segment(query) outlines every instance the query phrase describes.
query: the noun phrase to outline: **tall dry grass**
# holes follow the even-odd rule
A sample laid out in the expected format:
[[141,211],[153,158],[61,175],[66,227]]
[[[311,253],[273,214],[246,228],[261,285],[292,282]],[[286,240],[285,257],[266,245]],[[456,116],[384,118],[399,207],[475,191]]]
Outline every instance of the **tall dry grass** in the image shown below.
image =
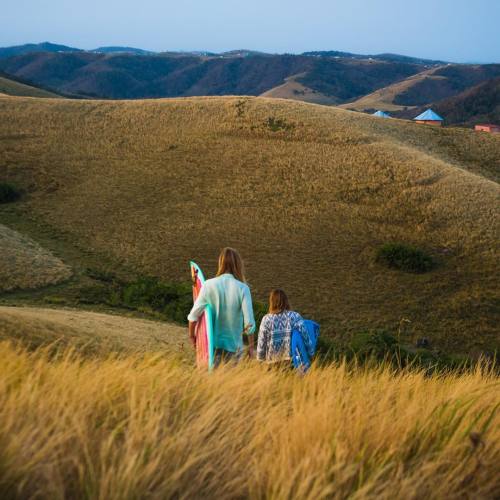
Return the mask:
[[51,359],[42,351],[31,353],[5,342],[0,345],[0,494],[2,498],[310,498],[493,498],[499,493],[500,427],[496,409],[499,403],[498,380],[484,367],[463,375],[444,374],[427,377],[419,371],[393,372],[389,367],[355,368],[342,363],[313,369],[306,377],[270,370],[256,364],[220,369],[210,375],[189,369],[159,355],[81,359],[72,351]]

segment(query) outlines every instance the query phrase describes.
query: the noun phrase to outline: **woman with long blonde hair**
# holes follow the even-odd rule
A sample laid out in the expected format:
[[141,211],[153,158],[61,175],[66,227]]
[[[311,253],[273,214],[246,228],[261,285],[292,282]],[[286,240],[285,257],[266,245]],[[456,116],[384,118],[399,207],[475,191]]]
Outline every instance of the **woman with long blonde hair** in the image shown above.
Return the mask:
[[226,247],[220,252],[216,277],[205,282],[198,296],[188,317],[189,325],[189,336],[192,343],[196,345],[195,325],[207,305],[211,306],[214,318],[214,340],[215,348],[214,365],[217,366],[222,360],[231,359],[237,361],[241,358],[243,351],[243,334],[248,335],[248,353],[251,358],[253,354],[255,324],[250,289],[246,283],[243,262],[239,254],[234,248]]

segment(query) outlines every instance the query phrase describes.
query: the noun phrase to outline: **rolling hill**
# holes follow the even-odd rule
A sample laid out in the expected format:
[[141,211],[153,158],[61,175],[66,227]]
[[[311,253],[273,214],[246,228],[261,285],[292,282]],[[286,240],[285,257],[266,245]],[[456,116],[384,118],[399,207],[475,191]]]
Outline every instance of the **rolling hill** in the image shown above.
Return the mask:
[[90,52],[103,53],[127,53],[139,55],[150,55],[154,54],[154,52],[138,48],[122,46],[102,46],[104,47],[99,47],[90,51]]
[[338,103],[338,99],[334,97],[331,97],[307,87],[298,81],[301,77],[305,76],[305,72],[300,74],[285,78],[285,83],[271,89],[261,94],[261,97],[289,99],[317,104],[328,105],[334,105]]
[[25,54],[39,52],[59,53],[62,52],[79,52],[82,50],[76,48],[58,44],[54,44],[49,42],[44,42],[35,44],[32,43],[14,46],[0,48],[0,58],[5,58]]
[[82,353],[93,354],[105,352],[156,352],[168,349],[170,353],[182,353],[188,359],[192,359],[191,349],[185,349],[186,339],[185,327],[141,319],[81,310],[26,307],[10,307],[0,306],[0,340],[17,340],[32,348],[51,344],[57,342],[59,346],[76,347]]
[[8,291],[14,289],[27,289],[54,284],[69,278],[71,271],[62,261],[31,239],[0,224],[0,246],[2,250],[0,254],[0,292]]
[[7,95],[16,96],[36,97],[57,98],[61,98],[62,96],[48,90],[43,89],[4,76],[0,72],[0,93]]
[[[104,255],[111,262],[168,280],[188,280],[187,261],[193,258],[212,276],[219,247],[232,244],[243,252],[254,297],[264,301],[270,288],[283,285],[289,292],[294,306],[305,315],[321,322],[324,334],[340,340],[353,333],[381,328],[396,331],[404,318],[410,320],[400,333],[409,343],[425,335],[433,345],[456,352],[474,353],[498,348],[498,300],[499,164],[500,138],[459,129],[436,129],[397,120],[383,120],[334,108],[283,100],[242,97],[202,98],[118,102],[0,98],[0,111],[5,119],[0,124],[0,180],[15,182],[28,194],[15,208],[16,217],[54,228],[89,254]],[[402,242],[420,247],[434,257],[438,267],[426,274],[410,274],[388,269],[374,259],[378,247],[389,242]],[[0,209],[0,222],[8,215]]]

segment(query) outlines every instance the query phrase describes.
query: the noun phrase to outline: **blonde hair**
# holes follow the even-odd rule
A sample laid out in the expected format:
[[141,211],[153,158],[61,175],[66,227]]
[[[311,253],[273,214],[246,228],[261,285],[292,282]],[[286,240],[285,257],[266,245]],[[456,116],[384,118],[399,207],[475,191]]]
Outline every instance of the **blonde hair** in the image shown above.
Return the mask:
[[237,250],[227,247],[223,248],[219,256],[218,264],[218,268],[216,276],[228,273],[233,275],[237,279],[242,282],[246,282],[243,262]]
[[289,300],[284,290],[280,289],[273,289],[270,294],[269,299],[269,311],[267,311],[271,314],[278,314],[284,312],[282,311],[291,310]]

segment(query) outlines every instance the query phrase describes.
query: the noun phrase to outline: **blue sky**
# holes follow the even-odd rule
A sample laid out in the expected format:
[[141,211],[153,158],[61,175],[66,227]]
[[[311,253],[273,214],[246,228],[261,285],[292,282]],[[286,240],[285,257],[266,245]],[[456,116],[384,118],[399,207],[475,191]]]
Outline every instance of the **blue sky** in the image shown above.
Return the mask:
[[251,0],[243,2],[236,0],[88,0],[77,2],[66,0],[4,0],[0,13],[0,47],[31,42],[49,41],[89,49],[104,45],[127,45],[153,50],[199,50],[220,51],[242,48],[281,53],[314,50],[341,50],[362,53],[392,52],[416,56],[462,62],[500,62],[500,0]]

